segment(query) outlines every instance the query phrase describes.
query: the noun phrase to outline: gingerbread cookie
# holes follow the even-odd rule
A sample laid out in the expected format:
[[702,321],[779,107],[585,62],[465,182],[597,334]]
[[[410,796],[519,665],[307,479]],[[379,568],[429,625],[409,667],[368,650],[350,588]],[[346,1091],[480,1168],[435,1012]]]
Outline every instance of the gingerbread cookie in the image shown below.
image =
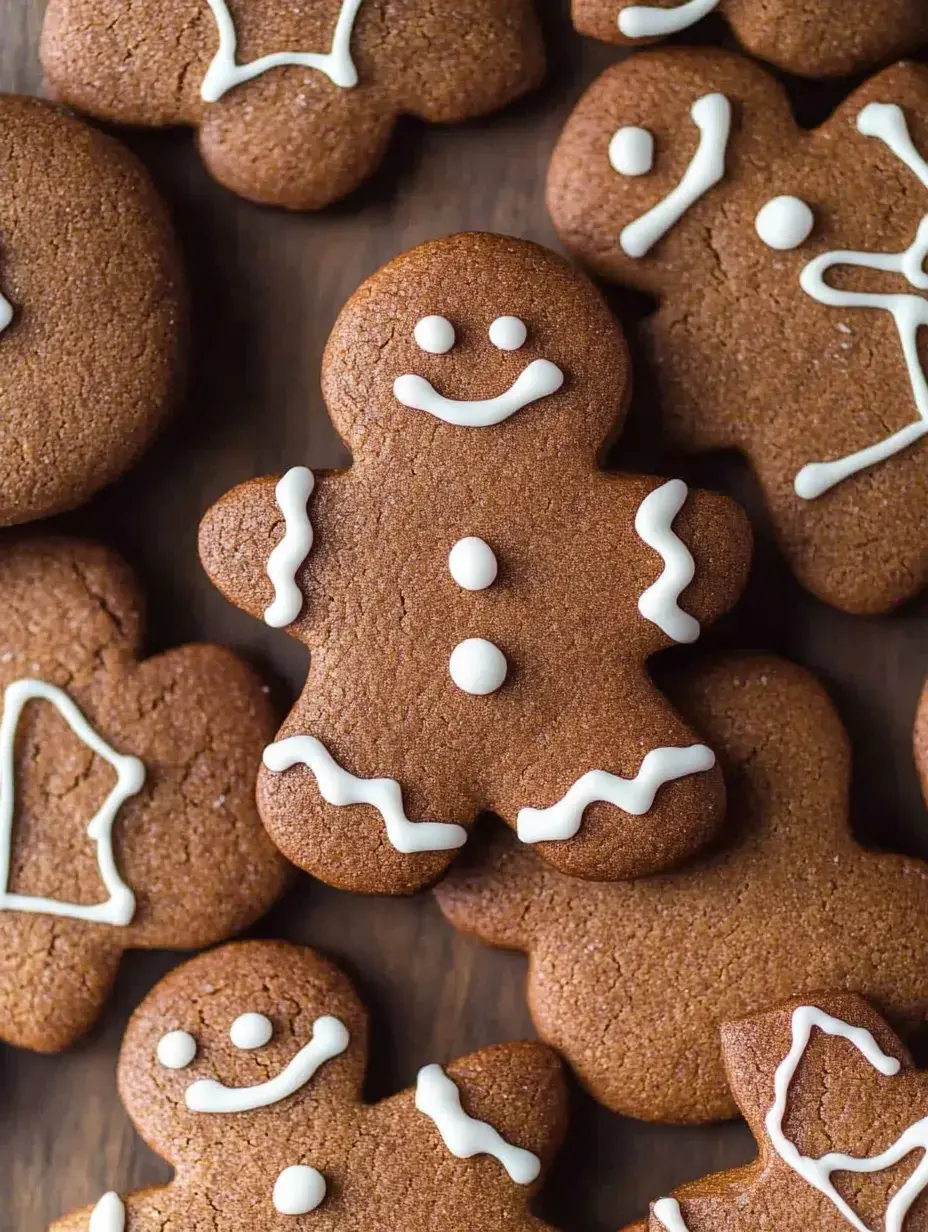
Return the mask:
[[147,445],[169,409],[177,380],[184,297],[179,259],[169,220],[142,165],[120,144],[44,102],[0,94],[0,135],[3,141],[3,189],[0,193],[0,525],[12,525],[72,508],[127,470]]
[[928,1008],[928,865],[914,859],[863,850],[852,837],[847,824],[848,740],[825,694],[806,672],[774,657],[734,657],[692,674],[683,691],[684,712],[705,732],[725,768],[730,800],[724,842],[713,856],[673,873],[632,883],[594,884],[565,878],[503,833],[486,849],[473,852],[435,891],[448,921],[494,945],[525,950],[530,956],[528,994],[540,1037],[562,1052],[593,1096],[617,1112],[648,1120],[702,1122],[734,1115],[718,1044],[718,1024],[793,995],[809,996],[824,988],[851,988],[872,998],[903,1025],[921,1023]]
[[760,1156],[754,1164],[694,1181],[651,1205],[649,1220],[629,1228],[627,1232],[794,1232],[863,1232],[884,1227],[890,1232],[921,1232],[928,1227],[928,1206],[922,1196],[928,1181],[928,1076],[915,1070],[910,1054],[882,1018],[860,997],[847,993],[823,993],[723,1026],[722,1047],[732,1092],[760,1147]]
[[819,0],[811,5],[805,0],[656,0],[572,0],[573,21],[579,32],[609,42],[635,47],[690,29],[714,11],[725,17],[743,49],[792,73],[813,76],[834,76],[852,73],[915,50],[928,40],[928,11],[923,0]]
[[458,122],[495,111],[538,84],[544,72],[544,51],[531,0],[459,0],[453,5],[436,5],[430,0],[392,0],[387,6],[368,0],[298,0],[284,5],[266,0],[163,0],[155,22],[147,8],[129,0],[49,0],[40,49],[47,87],[53,96],[82,111],[114,123],[150,126],[183,125],[197,129],[201,154],[211,175],[229,189],[254,201],[301,210],[318,209],[348,194],[375,170],[385,152],[398,115],[409,114],[434,123]]
[[928,682],[926,682],[919,699],[916,716],[914,731],[914,749],[916,764],[926,801],[928,801]]
[[205,515],[200,532],[200,555],[213,582],[237,605],[298,638],[312,649],[310,677],[259,773],[259,809],[275,843],[298,865],[337,887],[408,893],[435,879],[447,866],[479,812],[494,810],[565,873],[604,879],[643,874],[682,860],[708,839],[722,819],[722,782],[711,750],[676,716],[645,674],[646,657],[661,648],[698,638],[700,627],[734,603],[744,581],[750,550],[749,524],[733,503],[673,481],[602,472],[596,462],[620,419],[630,380],[624,340],[602,298],[561,257],[530,243],[498,236],[466,234],[431,242],[397,258],[363,284],[345,306],[328,341],[322,376],[327,406],[355,461],[348,472],[314,476],[303,466],[235,488]]
[[567,1112],[565,1083],[557,1057],[542,1044],[518,1043],[487,1048],[444,1067],[432,1063],[420,1069],[415,1088],[371,1106],[360,1099],[367,1054],[367,1016],[348,978],[312,950],[279,942],[238,942],[196,958],[170,973],[146,998],[130,1020],[119,1059],[118,1078],[121,1097],[139,1133],[178,1170],[173,1183],[126,1197],[108,1193],[94,1209],[75,1213],[54,1225],[55,1232],[156,1232],[165,1228],[238,1227],[245,1211],[254,1227],[305,1226],[297,1217],[312,1213],[312,1227],[320,1232],[397,1228],[409,1232],[426,1232],[439,1226],[446,1232],[544,1232],[546,1226],[528,1213],[528,1203],[564,1132]]
[[131,948],[195,948],[228,938],[268,909],[286,881],[286,867],[260,825],[253,799],[255,767],[275,724],[262,684],[238,658],[218,646],[190,645],[138,662],[141,601],[128,568],[107,550],[86,543],[47,539],[0,547],[0,689],[0,1040],[43,1051],[61,1050],[95,1021],[124,951]]
[[564,244],[600,274],[654,294],[660,305],[641,329],[657,384],[669,438],[685,449],[737,448],[747,456],[760,481],[780,543],[801,582],[825,601],[857,614],[886,611],[918,591],[928,580],[928,509],[922,497],[928,477],[928,385],[920,336],[928,322],[928,277],[921,266],[928,242],[928,67],[899,64],[866,83],[818,130],[798,129],[782,88],[763,69],[742,58],[714,50],[643,52],[600,76],[575,109],[552,157],[548,186],[549,206]]

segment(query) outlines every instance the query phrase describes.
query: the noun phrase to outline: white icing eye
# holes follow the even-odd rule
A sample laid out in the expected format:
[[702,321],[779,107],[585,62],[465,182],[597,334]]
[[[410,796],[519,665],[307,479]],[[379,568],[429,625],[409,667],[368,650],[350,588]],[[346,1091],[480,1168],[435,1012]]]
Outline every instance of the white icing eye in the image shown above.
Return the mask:
[[449,669],[452,680],[458,688],[469,694],[479,696],[487,695],[499,689],[504,682],[507,674],[507,661],[501,650],[490,641],[480,638],[469,638],[457,645],[450,656]]
[[419,320],[414,329],[414,337],[417,344],[422,350],[431,354],[444,354],[451,350],[455,343],[455,330],[450,321],[440,315],[430,315]]
[[646,129],[633,126],[626,126],[617,130],[610,141],[608,153],[611,166],[619,174],[628,177],[636,177],[649,174],[653,167],[654,145],[653,135]]
[[527,329],[525,325],[519,318],[511,316],[501,316],[493,321],[489,329],[489,336],[491,343],[499,349],[507,351],[514,351],[519,349],[525,342],[527,335]]
[[176,1070],[183,1069],[190,1065],[197,1055],[197,1045],[194,1037],[184,1030],[175,1030],[166,1034],[159,1040],[156,1051],[157,1058],[160,1064],[166,1068]]
[[773,198],[764,205],[757,215],[755,225],[758,236],[770,248],[780,251],[792,250],[801,245],[811,234],[814,224],[814,216],[809,206],[797,197],[785,195]]
[[293,1165],[283,1170],[278,1177],[273,1189],[273,1201],[275,1209],[281,1214],[298,1216],[311,1212],[322,1202],[326,1192],[325,1178],[315,1169],[306,1165]]
[[469,536],[456,542],[449,553],[448,564],[452,578],[462,588],[469,591],[480,591],[490,586],[496,578],[498,569],[497,560],[493,551],[485,541],[475,536]]
[[253,1050],[265,1046],[273,1036],[273,1025],[267,1017],[259,1013],[253,1012],[246,1012],[235,1019],[230,1028],[230,1038],[235,1047],[242,1050]]

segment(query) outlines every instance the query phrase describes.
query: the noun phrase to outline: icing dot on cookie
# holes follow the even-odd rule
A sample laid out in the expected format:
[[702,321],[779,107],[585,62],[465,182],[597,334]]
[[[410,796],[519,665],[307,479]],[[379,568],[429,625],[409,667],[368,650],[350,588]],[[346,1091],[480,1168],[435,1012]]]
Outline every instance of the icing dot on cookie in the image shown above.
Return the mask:
[[448,567],[454,581],[462,588],[469,591],[480,591],[490,586],[497,577],[498,564],[494,552],[484,540],[475,536],[469,536],[456,542],[451,549],[448,560]]
[[326,1184],[323,1176],[314,1168],[303,1165],[295,1165],[284,1169],[278,1177],[273,1189],[273,1201],[275,1209],[282,1214],[295,1216],[309,1213],[321,1203],[326,1193]]
[[181,1030],[176,1030],[168,1033],[159,1040],[156,1051],[157,1059],[162,1066],[169,1069],[183,1069],[190,1065],[197,1055],[197,1045],[195,1039],[188,1032]]
[[432,354],[444,354],[451,350],[455,343],[455,330],[450,321],[440,315],[430,315],[419,320],[414,329],[414,337],[417,344],[422,350]]
[[449,669],[452,680],[458,688],[469,694],[479,696],[488,695],[501,687],[507,676],[507,663],[502,651],[490,641],[480,638],[470,638],[458,644],[450,656]]
[[527,335],[527,329],[525,325],[519,318],[511,316],[501,316],[494,320],[489,329],[489,336],[491,343],[499,349],[507,351],[514,351],[519,349],[525,342]]
[[797,197],[785,195],[773,198],[764,205],[757,215],[755,223],[757,234],[768,247],[781,251],[791,250],[801,245],[811,234],[814,224],[814,218],[811,208],[803,201]]
[[264,1015],[253,1012],[246,1012],[235,1019],[230,1028],[230,1037],[233,1044],[241,1050],[251,1050],[263,1047],[270,1041],[273,1033],[273,1026],[270,1020]]
[[654,142],[652,134],[646,129],[635,126],[625,126],[616,131],[609,144],[609,161],[615,171],[623,176],[634,177],[648,174],[653,168]]

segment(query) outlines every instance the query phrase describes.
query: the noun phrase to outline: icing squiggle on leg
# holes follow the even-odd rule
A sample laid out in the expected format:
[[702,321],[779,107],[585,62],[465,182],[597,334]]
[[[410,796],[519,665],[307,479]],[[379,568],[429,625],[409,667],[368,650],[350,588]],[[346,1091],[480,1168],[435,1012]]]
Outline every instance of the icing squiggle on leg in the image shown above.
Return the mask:
[[264,620],[270,627],[279,628],[289,625],[299,616],[303,602],[303,597],[294,577],[311,550],[313,542],[313,529],[308,516],[307,503],[314,489],[315,483],[312,471],[305,467],[293,467],[279,480],[275,490],[276,501],[285,521],[285,535],[269,555],[266,571],[275,589],[275,598],[264,612]]
[[637,608],[643,617],[655,625],[676,642],[689,644],[696,641],[700,634],[699,622],[679,607],[679,596],[694,578],[695,562],[687,546],[672,530],[672,523],[686,501],[689,487],[681,480],[671,480],[649,494],[640,504],[634,523],[636,533],[645,543],[660,555],[664,563],[664,570],[655,583],[641,594]]
[[667,1232],[689,1232],[678,1202],[672,1198],[662,1198],[653,1204],[652,1211],[653,1215]]
[[625,37],[634,39],[665,36],[686,29],[703,18],[717,6],[720,0],[687,0],[673,8],[661,8],[651,5],[634,5],[623,10],[618,17],[618,29]]

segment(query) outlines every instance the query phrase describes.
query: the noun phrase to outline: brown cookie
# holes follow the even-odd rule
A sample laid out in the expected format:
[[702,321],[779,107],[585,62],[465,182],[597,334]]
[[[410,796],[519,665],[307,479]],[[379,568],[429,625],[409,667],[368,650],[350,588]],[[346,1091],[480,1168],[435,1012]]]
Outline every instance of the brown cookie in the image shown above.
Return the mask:
[[141,164],[123,146],[56,108],[34,99],[0,94],[0,137],[3,143],[3,190],[0,194],[0,525],[12,525],[72,508],[124,472],[148,444],[169,409],[177,381],[184,298],[179,257],[166,212]]
[[679,872],[632,883],[592,884],[561,876],[503,832],[487,850],[474,852],[435,891],[448,921],[494,945],[525,950],[530,956],[528,995],[538,1034],[565,1056],[590,1094],[617,1112],[648,1120],[703,1122],[735,1115],[718,1045],[718,1024],[794,995],[809,996],[824,988],[849,988],[869,996],[904,1026],[922,1021],[928,1008],[928,866],[919,860],[864,850],[854,841],[847,826],[848,740],[824,692],[805,671],[772,657],[736,657],[690,675],[681,697],[685,712],[707,735],[725,769],[730,798],[725,843],[716,854]]
[[928,247],[928,68],[900,63],[864,84],[816,131],[798,129],[781,86],[766,72],[746,59],[713,49],[644,52],[605,72],[581,99],[559,141],[549,169],[548,203],[560,236],[571,251],[603,276],[655,295],[660,305],[643,326],[643,343],[656,379],[668,437],[685,449],[737,448],[747,456],[761,484],[781,546],[802,583],[827,602],[857,614],[888,611],[928,582],[928,384],[921,336],[928,321],[922,260]]
[[914,728],[914,749],[916,765],[922,786],[923,793],[928,802],[928,682],[926,682],[919,699]]
[[301,210],[318,209],[348,194],[375,170],[385,152],[398,115],[409,114],[434,123],[458,122],[495,111],[538,84],[544,72],[544,51],[531,0],[458,0],[452,5],[437,5],[431,0],[301,0],[283,5],[275,0],[160,0],[154,19],[150,7],[127,0],[49,0],[42,37],[41,56],[49,93],[79,110],[115,123],[151,126],[183,125],[197,129],[201,154],[215,180],[253,201]]
[[362,285],[342,311],[327,345],[321,378],[329,410],[354,459],[351,470],[316,477],[303,467],[236,487],[206,514],[200,532],[200,555],[212,580],[235,604],[292,634],[313,650],[308,680],[259,775],[259,809],[273,839],[291,861],[341,888],[393,893],[417,890],[444,871],[480,811],[494,810],[565,873],[603,879],[644,874],[681,860],[707,841],[722,820],[723,787],[712,753],[675,714],[646,675],[645,661],[656,650],[698,637],[700,625],[729,608],[742,588],[750,553],[750,526],[734,503],[674,481],[604,473],[596,462],[620,421],[630,381],[624,339],[602,298],[562,258],[534,244],[494,235],[466,234],[430,242],[397,258]]
[[[527,1205],[564,1132],[567,1116],[565,1083],[556,1056],[541,1044],[519,1043],[490,1047],[443,1067],[428,1064],[419,1073],[416,1088],[371,1105],[360,1099],[368,1047],[367,1016],[348,978],[312,950],[279,942],[253,941],[232,944],[189,961],[163,979],[136,1010],[127,1029],[118,1065],[119,1092],[135,1126],[151,1147],[176,1167],[176,1179],[166,1187],[102,1199],[93,1218],[87,1209],[55,1223],[55,1232],[161,1232],[165,1228],[262,1228],[311,1227],[318,1232],[357,1232],[362,1229],[459,1232],[544,1232],[546,1225],[530,1216]],[[312,1211],[311,1223],[297,1220]]]
[[612,43],[635,47],[690,29],[713,11],[725,16],[734,35],[746,51],[789,72],[811,76],[834,76],[856,72],[915,50],[928,40],[928,9],[923,0],[801,0],[623,0],[572,0],[573,21],[579,32]]
[[266,837],[254,807],[254,775],[262,747],[274,729],[273,715],[260,682],[238,658],[216,645],[188,645],[139,662],[141,601],[127,566],[102,547],[51,538],[0,547],[0,686],[3,690],[0,724],[0,1040],[43,1051],[59,1051],[91,1025],[101,1010],[124,950],[132,948],[196,948],[230,937],[269,908],[286,880],[285,865]]
[[928,1182],[928,1078],[915,1069],[910,1055],[888,1025],[863,999],[848,992],[820,993],[723,1026],[722,1041],[726,1072],[735,1098],[760,1147],[757,1162],[687,1184],[651,1205],[649,1220],[632,1226],[627,1232],[840,1232],[881,1228],[919,1232],[928,1228],[928,1203],[922,1195]]

